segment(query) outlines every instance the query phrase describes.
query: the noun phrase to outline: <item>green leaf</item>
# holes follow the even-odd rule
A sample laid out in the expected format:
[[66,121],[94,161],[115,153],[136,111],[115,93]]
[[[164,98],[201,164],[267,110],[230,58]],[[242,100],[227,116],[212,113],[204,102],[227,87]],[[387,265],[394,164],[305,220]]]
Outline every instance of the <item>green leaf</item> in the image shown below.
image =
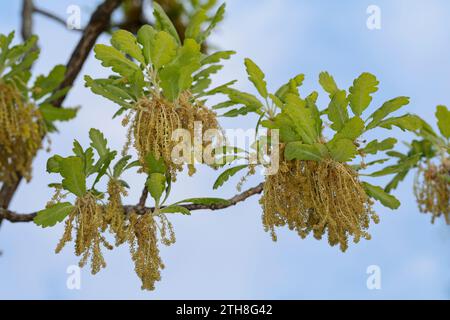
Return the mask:
[[238,104],[242,104],[248,107],[253,108],[256,110],[262,107],[263,105],[259,100],[258,98],[251,94],[234,89],[224,87],[221,93],[227,94],[230,100]]
[[32,91],[33,99],[37,100],[43,97],[58,88],[61,83],[64,79],[66,71],[66,67],[62,65],[56,65],[50,72],[47,76],[41,75],[36,78]]
[[406,115],[398,117],[394,117],[386,119],[380,122],[377,126],[388,129],[392,129],[392,126],[396,126],[402,130],[415,131],[421,129],[423,125],[423,120],[419,117],[415,115],[407,114]]
[[339,139],[335,140],[333,139],[326,144],[332,158],[339,162],[345,162],[349,161],[355,157],[357,153],[357,149],[355,145],[352,140],[346,139]]
[[344,139],[342,138],[348,139],[352,141],[354,141],[362,135],[364,131],[365,125],[364,127],[364,122],[360,117],[356,116],[346,122],[340,131],[335,134],[334,139]]
[[162,67],[169,63],[174,59],[177,54],[177,44],[173,37],[168,33],[163,31],[159,31],[154,38],[154,42],[152,43],[151,60],[153,64],[155,69],[158,70]]
[[126,100],[136,100],[128,94],[129,93],[114,85],[105,83],[99,79],[94,80],[90,77],[86,75],[84,78],[85,80],[85,86],[90,88],[93,93],[100,95],[112,101],[121,106],[124,110],[132,108],[132,105]]
[[371,197],[381,202],[381,204],[392,209],[397,209],[400,205],[400,203],[398,199],[397,199],[393,196],[385,192],[382,188],[378,186],[374,186],[366,182],[362,182],[363,185],[367,194]]
[[385,190],[387,192],[389,192],[397,188],[399,183],[404,180],[407,175],[409,172],[409,170],[405,170],[396,174],[392,180],[386,185]]
[[407,158],[403,158],[398,164],[390,166],[388,166],[376,172],[370,174],[367,176],[375,177],[379,177],[387,175],[395,174],[408,170],[418,164],[419,161],[421,156],[420,154],[416,154]]
[[237,53],[234,51],[219,51],[207,56],[201,60],[201,64],[204,65],[218,63],[222,60],[226,60],[231,58],[230,57]]
[[111,151],[113,152],[108,152],[104,155],[100,157],[100,158],[95,165],[93,169],[93,172],[97,172],[98,173],[92,187],[92,190],[95,186],[106,173],[111,163],[114,159],[116,157],[117,153],[116,151]]
[[155,201],[157,205],[158,205],[162,195],[165,189],[166,179],[165,175],[160,173],[153,173],[148,176],[146,183],[147,188],[150,194]]
[[40,105],[39,109],[41,113],[45,120],[50,122],[57,121],[68,121],[76,117],[78,110],[78,108],[64,108],[60,107],[58,108],[49,103],[45,103],[45,104]]
[[178,45],[182,45],[178,34],[175,27],[168,16],[167,15],[159,4],[155,1],[153,1],[153,6],[154,10],[153,12],[155,19],[155,25],[156,29],[160,31],[164,31],[170,34],[176,41]]
[[328,107],[328,111],[327,114],[329,119],[332,123],[331,128],[336,131],[340,131],[348,120],[349,118],[347,109],[348,103],[345,90],[337,91],[333,96]]
[[326,157],[327,157],[328,153],[326,146],[322,144],[316,143],[312,145],[304,144],[300,142],[291,142],[286,145],[285,152],[285,156],[288,161],[296,159],[297,160],[307,160],[320,161]]
[[292,126],[303,142],[310,144],[317,142],[319,136],[319,132],[317,132],[316,118],[314,115],[314,111],[307,107],[306,101],[302,100],[294,95],[288,95],[286,99],[286,104],[282,111],[282,115],[287,115],[290,120]]
[[294,89],[293,86],[296,88],[301,86],[302,85],[305,78],[304,74],[299,74],[293,78],[287,83],[283,85],[279,88],[275,94],[280,100],[284,102],[286,97],[289,93],[293,93],[292,90]]
[[226,170],[221,174],[219,176],[215,182],[213,186],[214,191],[220,187],[233,176],[243,169],[248,167],[248,165],[238,165],[240,166],[233,167]]
[[195,74],[194,79],[207,78],[212,74],[214,74],[221,70],[224,67],[221,65],[212,65],[208,67],[207,67]]
[[393,99],[386,102],[368,118],[373,120],[367,125],[367,130],[371,129],[375,127],[388,115],[396,111],[406,105],[409,104],[409,98],[407,97],[398,97]]
[[109,149],[107,147],[107,141],[102,132],[97,129],[92,128],[89,132],[89,136],[91,141],[91,147],[93,147],[98,153],[100,157],[104,157],[105,156],[109,153]]
[[107,67],[111,67],[113,71],[125,77],[131,77],[135,72],[140,70],[136,64],[131,61],[122,53],[118,50],[110,46],[105,45],[101,44],[97,44],[94,49],[95,57],[102,62],[102,66]]
[[113,46],[117,49],[132,57],[145,66],[145,60],[141,50],[134,35],[128,31],[124,30],[118,30],[113,33],[110,41]]
[[150,152],[146,155],[145,160],[147,167],[147,169],[149,174],[156,173],[165,174],[167,169],[163,158],[161,157],[158,159],[151,153]]
[[208,17],[205,10],[201,9],[194,13],[194,14],[190,20],[185,32],[185,38],[190,38],[199,41],[199,36],[201,31],[201,27],[204,22],[208,19]]
[[450,138],[450,112],[447,108],[446,106],[441,105],[437,107],[436,113],[436,117],[438,120],[438,126],[440,131],[442,135],[448,139]]
[[192,74],[201,67],[200,60],[201,58],[200,45],[191,39],[186,39],[184,45],[180,49],[176,58],[171,63],[167,65],[161,70],[160,75],[161,82],[160,84],[165,97],[171,101],[175,101],[181,92],[190,88],[193,80]]
[[47,161],[46,169],[48,173],[60,173],[61,169],[61,162],[64,158],[58,155],[53,155],[55,156],[50,157]]
[[191,215],[191,213],[187,208],[180,206],[173,205],[166,207],[160,210],[161,213],[180,213],[184,215]]
[[178,202],[174,204],[189,203],[199,205],[211,206],[212,205],[222,206],[229,205],[230,201],[225,199],[219,198],[189,198],[191,199],[186,199]]
[[376,92],[378,89],[378,85],[379,83],[375,76],[369,73],[363,73],[353,82],[353,86],[349,89],[350,93],[348,99],[349,97],[350,106],[352,110],[355,115],[360,116],[365,109],[369,106],[372,99],[371,94]]
[[333,77],[327,72],[321,72],[319,75],[319,82],[323,89],[324,89],[329,95],[331,99],[336,93],[340,91],[336,84],[336,83]]
[[151,62],[151,53],[153,49],[152,47],[154,42],[154,38],[155,38],[157,32],[154,28],[149,25],[144,25],[138,30],[137,35],[137,40],[142,46],[142,52],[145,59],[146,64],[150,64]]
[[72,204],[68,202],[58,203],[52,206],[38,212],[35,218],[33,219],[35,224],[40,226],[44,228],[47,227],[51,227],[64,220],[66,217],[74,208]]
[[265,80],[265,75],[262,71],[251,59],[247,58],[246,57],[245,62],[246,70],[248,75],[248,79],[253,83],[258,92],[262,97],[266,99],[268,97],[267,84]]
[[380,151],[384,151],[389,150],[393,148],[397,142],[398,141],[394,138],[388,138],[380,142],[376,139],[367,144],[367,146],[363,149],[361,150],[366,154],[375,154]]
[[203,43],[209,36],[215,27],[223,20],[225,13],[226,4],[225,3],[220,6],[216,12],[216,13],[212,19],[210,24],[205,31],[201,32],[198,37],[198,41],[199,43]]
[[84,171],[84,167],[82,159],[78,157],[70,157],[64,158],[60,161],[60,172],[62,177],[64,178],[62,182],[63,188],[79,197],[83,196],[86,192],[86,177]]
[[128,155],[121,158],[121,159],[117,161],[113,168],[113,176],[116,178],[120,177],[120,176],[125,170],[126,165],[127,167],[128,161],[132,158],[130,157],[132,156]]

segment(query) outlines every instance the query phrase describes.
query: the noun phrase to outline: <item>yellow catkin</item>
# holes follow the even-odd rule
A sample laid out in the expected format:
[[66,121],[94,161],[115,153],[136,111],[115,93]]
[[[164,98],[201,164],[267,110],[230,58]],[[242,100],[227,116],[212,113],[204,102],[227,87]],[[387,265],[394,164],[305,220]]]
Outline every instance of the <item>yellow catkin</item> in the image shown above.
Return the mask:
[[31,178],[31,169],[32,161],[37,152],[42,146],[42,137],[44,133],[41,114],[34,104],[25,101],[20,92],[13,84],[0,83],[0,181],[9,184],[14,183],[19,175],[23,176],[28,182]]
[[69,243],[72,239],[72,232],[75,226],[76,239],[75,237],[75,255],[81,256],[80,267],[84,267],[91,256],[91,270],[92,274],[98,273],[101,269],[107,267],[101,249],[102,245],[111,251],[112,247],[101,233],[103,222],[103,209],[97,202],[96,198],[92,193],[88,193],[82,197],[77,198],[74,209],[70,212],[65,224],[65,231],[55,251],[59,253],[68,241]]
[[446,223],[450,225],[450,159],[443,159],[442,164],[436,165],[430,162],[428,162],[426,167],[420,166],[415,178],[414,185],[414,191],[418,204],[419,208],[422,213],[430,213],[432,216],[432,223],[434,223],[437,218],[444,216]]
[[[221,130],[217,120],[217,115],[213,112],[205,107],[201,102],[191,102],[191,96],[187,93],[183,93],[177,101],[173,103],[161,98],[154,97],[150,98],[144,98],[138,101],[135,107],[137,112],[130,128],[133,133],[134,141],[134,145],[138,152],[141,161],[144,161],[145,156],[150,152],[158,158],[162,157],[173,179],[176,180],[176,173],[183,170],[183,163],[177,159],[172,159],[172,152],[174,148],[179,142],[172,140],[172,133],[177,129],[184,129],[188,130],[191,136],[191,146],[194,146],[195,122],[200,122],[202,125],[202,134],[211,129]],[[189,164],[189,174],[192,175],[195,171],[193,164]],[[210,142],[202,142],[203,148],[207,147]]]
[[108,183],[107,189],[108,195],[108,202],[105,207],[105,212],[103,222],[103,232],[109,226],[110,232],[115,235],[116,246],[119,246],[124,243],[127,239],[127,230],[126,217],[122,202],[122,197],[127,195],[125,187],[119,183],[119,181],[115,179],[111,179]]
[[347,165],[330,160],[325,160],[320,162],[310,161],[282,161],[276,174],[267,177],[264,186],[264,191],[261,201],[264,213],[262,219],[265,230],[271,232],[272,238],[276,241],[275,227],[288,226],[290,230],[295,230],[303,239],[312,232],[316,239],[320,239],[327,232],[329,244],[333,246],[339,244],[342,251],[348,249],[348,239],[351,235],[355,244],[362,238],[371,239],[367,231],[371,220],[378,222],[378,218],[371,208],[372,202],[366,194],[359,180],[356,172]]

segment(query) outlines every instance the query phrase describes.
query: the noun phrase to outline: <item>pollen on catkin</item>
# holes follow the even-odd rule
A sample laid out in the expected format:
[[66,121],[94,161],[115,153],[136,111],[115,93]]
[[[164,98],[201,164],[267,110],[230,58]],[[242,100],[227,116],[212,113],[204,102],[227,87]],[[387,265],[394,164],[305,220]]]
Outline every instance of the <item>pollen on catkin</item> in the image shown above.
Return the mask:
[[314,161],[296,161],[282,161],[276,174],[268,176],[264,184],[264,191],[261,201],[264,213],[262,219],[265,230],[270,231],[274,242],[277,238],[275,231],[276,227],[288,226],[290,230],[295,230],[303,239],[312,232],[316,239],[321,239],[324,234],[328,234],[328,241],[331,246],[339,244],[342,251],[347,251],[349,237],[353,237],[355,244],[362,238],[371,239],[367,231],[371,220],[378,224],[378,217],[371,208],[372,203],[363,188],[355,171],[347,165],[332,160]]
[[106,230],[109,227],[110,232],[115,235],[115,243],[117,247],[124,243],[127,239],[127,231],[128,227],[126,221],[126,217],[122,202],[122,197],[127,195],[127,192],[124,186],[120,184],[117,179],[110,179],[107,186],[108,197],[108,201],[105,208],[102,231]]
[[[155,282],[156,282],[161,280],[161,270],[164,269],[164,265],[160,257],[158,245],[158,237],[157,232],[159,227],[152,212],[148,212],[143,215],[139,215],[135,213],[131,213],[129,217],[129,223],[130,229],[128,241],[130,246],[130,251],[132,259],[135,265],[135,271],[142,282],[141,288],[144,290],[155,290]],[[170,226],[170,232],[172,232],[171,225]],[[174,238],[166,240],[174,240]],[[163,230],[166,227],[162,226]]]
[[19,175],[23,176],[28,182],[31,178],[31,171],[32,161],[37,152],[42,146],[42,139],[44,132],[44,128],[41,115],[37,107],[33,104],[26,101],[25,100],[18,89],[14,84],[0,83],[0,182],[11,184],[15,182]]
[[[168,101],[161,97],[143,98],[137,102],[135,106],[136,112],[134,119],[131,123],[134,141],[134,145],[139,155],[140,160],[144,163],[145,158],[148,153],[151,153],[158,159],[162,157],[174,181],[176,178],[176,173],[183,170],[184,159],[178,158],[171,152],[179,142],[172,139],[173,132],[177,129],[184,129],[189,132],[191,139],[191,146],[194,146],[195,126],[195,122],[202,123],[202,137],[205,132],[210,129],[214,129],[221,130],[217,120],[217,115],[212,111],[205,107],[201,102],[195,101],[191,101],[191,95],[185,91],[175,102]],[[195,170],[193,163],[193,158],[188,165],[190,175],[194,174]],[[206,142],[202,140],[202,148],[207,147],[211,142]],[[192,156],[195,150],[191,148],[192,154],[183,156]]]
[[65,231],[55,251],[59,253],[68,241],[69,243],[72,239],[72,234],[74,227],[76,235],[75,242],[75,254],[82,257],[79,263],[79,267],[84,267],[91,256],[91,270],[92,274],[98,273],[101,269],[107,267],[101,249],[102,245],[111,251],[113,247],[109,244],[101,233],[103,222],[104,213],[102,208],[97,202],[97,198],[89,192],[82,197],[77,198],[74,209],[70,212],[65,224]]
[[414,193],[416,197],[419,208],[422,213],[430,213],[432,216],[432,223],[441,216],[444,216],[446,223],[450,225],[450,159],[446,158],[438,165],[429,162],[424,166],[419,166],[414,182]]

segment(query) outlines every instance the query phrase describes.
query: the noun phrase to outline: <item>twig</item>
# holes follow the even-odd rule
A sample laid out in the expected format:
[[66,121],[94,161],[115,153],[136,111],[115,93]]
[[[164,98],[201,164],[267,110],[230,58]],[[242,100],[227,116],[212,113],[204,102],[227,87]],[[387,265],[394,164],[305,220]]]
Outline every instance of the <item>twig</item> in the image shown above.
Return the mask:
[[[63,18],[59,17],[56,15],[43,9],[35,7],[33,7],[33,12],[37,13],[50,19],[54,21],[67,27],[67,23],[66,22]],[[84,30],[82,29],[70,29],[74,31],[83,32]]]
[[[200,210],[220,210],[225,209],[238,204],[255,195],[260,194],[263,190],[263,182],[257,186],[249,189],[229,199],[228,203],[213,205],[200,205],[196,204],[180,205],[183,207],[191,211]],[[33,220],[37,213],[21,214],[5,209],[0,209],[0,217],[13,223],[25,222],[29,222]],[[138,205],[132,206],[133,205],[124,206],[124,210],[126,214],[133,212],[140,214],[144,214],[146,212],[155,210],[152,208],[147,208],[142,206]]]
[[23,40],[25,40],[29,39],[32,35],[32,15],[34,6],[33,5],[33,0],[23,0],[22,9],[22,22],[21,33]]

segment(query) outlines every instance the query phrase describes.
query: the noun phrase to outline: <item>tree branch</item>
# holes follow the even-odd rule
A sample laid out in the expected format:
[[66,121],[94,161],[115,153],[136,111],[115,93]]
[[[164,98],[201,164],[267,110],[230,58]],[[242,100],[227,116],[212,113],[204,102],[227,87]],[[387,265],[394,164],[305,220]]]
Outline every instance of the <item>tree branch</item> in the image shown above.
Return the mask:
[[[195,204],[181,205],[183,207],[191,211],[200,210],[220,210],[228,208],[236,205],[255,195],[262,193],[263,189],[263,182],[257,186],[249,189],[241,193],[236,195],[228,200],[228,203],[224,204],[216,205],[199,205]],[[21,214],[5,209],[0,208],[0,218],[7,220],[13,223],[25,222],[29,222],[33,220],[37,213]],[[139,214],[143,214],[150,210],[154,210],[154,208],[143,207],[139,204],[134,206],[130,205],[123,207],[125,212],[127,213],[135,212]]]
[[[64,88],[72,85],[80,72],[82,67],[95,43],[99,35],[104,31],[108,29],[113,11],[121,4],[122,0],[106,0],[97,7],[84,31],[82,36],[72,54],[67,66],[66,76],[60,88]],[[19,175],[17,182],[12,185],[3,185],[0,191],[0,207],[7,209],[22,179]],[[60,107],[67,96],[63,96],[53,104],[57,107]]]
[[25,40],[29,39],[32,35],[32,15],[34,6],[33,5],[33,0],[23,0],[22,5],[22,20],[21,33],[23,40]]
[[[32,11],[50,19],[58,23],[63,25],[63,26],[67,27],[67,23],[66,22],[63,18],[59,17],[56,15],[43,9],[35,7],[34,6]],[[81,29],[70,29],[73,31],[83,32],[85,30]],[[26,1],[28,0],[24,0]]]

